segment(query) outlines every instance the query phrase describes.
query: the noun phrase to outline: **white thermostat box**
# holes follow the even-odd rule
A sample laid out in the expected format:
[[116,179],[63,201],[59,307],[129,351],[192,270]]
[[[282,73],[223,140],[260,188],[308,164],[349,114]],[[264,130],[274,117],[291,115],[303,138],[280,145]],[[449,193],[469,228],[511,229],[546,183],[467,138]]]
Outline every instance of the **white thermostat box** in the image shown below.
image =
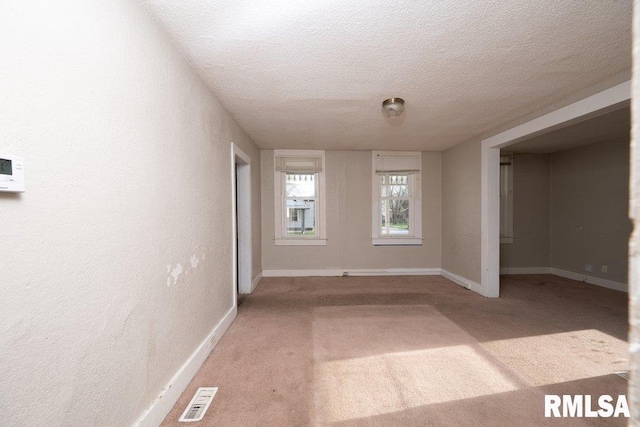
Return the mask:
[[6,155],[0,153],[0,192],[25,192],[24,169],[23,159],[20,157],[8,154]]

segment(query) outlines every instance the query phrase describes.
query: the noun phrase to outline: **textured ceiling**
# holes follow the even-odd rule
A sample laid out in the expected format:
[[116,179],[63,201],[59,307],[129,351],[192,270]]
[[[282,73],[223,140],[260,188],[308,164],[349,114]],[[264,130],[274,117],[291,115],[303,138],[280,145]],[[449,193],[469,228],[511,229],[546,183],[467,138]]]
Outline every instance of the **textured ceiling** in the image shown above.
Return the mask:
[[[631,67],[631,0],[565,0],[561,1],[483,0],[398,1],[378,0],[215,0],[140,0],[174,39],[229,111],[261,148],[282,148],[442,150],[536,110]],[[385,120],[380,111],[381,102],[387,97],[403,97],[406,102],[406,112],[399,120]]]
[[619,110],[603,115],[545,134],[529,139],[504,149],[507,151],[519,153],[552,153],[598,142],[630,137],[631,125],[631,114],[629,106]]

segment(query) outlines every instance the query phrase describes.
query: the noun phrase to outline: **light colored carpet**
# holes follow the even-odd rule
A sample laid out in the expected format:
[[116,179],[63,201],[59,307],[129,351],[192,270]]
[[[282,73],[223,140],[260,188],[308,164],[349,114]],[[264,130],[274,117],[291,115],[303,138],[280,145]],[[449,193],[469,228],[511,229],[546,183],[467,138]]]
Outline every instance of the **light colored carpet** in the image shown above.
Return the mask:
[[204,420],[194,425],[219,426],[296,426],[319,425],[341,426],[508,425],[626,425],[625,419],[544,419],[544,394],[626,394],[626,381],[612,373],[629,368],[626,342],[627,324],[627,294],[553,276],[510,276],[503,278],[501,299],[489,300],[439,277],[264,278],[255,293],[245,298],[237,318],[166,419],[164,426],[184,425],[176,421],[199,386],[216,386],[220,388]]

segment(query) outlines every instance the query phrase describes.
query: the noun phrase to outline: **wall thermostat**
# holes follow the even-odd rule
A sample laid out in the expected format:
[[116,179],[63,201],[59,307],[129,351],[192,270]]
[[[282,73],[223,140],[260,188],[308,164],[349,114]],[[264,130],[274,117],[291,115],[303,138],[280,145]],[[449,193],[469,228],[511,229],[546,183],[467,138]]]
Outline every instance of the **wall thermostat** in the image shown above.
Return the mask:
[[16,156],[7,154],[7,155],[0,153],[0,192],[24,192],[25,190],[23,158]]

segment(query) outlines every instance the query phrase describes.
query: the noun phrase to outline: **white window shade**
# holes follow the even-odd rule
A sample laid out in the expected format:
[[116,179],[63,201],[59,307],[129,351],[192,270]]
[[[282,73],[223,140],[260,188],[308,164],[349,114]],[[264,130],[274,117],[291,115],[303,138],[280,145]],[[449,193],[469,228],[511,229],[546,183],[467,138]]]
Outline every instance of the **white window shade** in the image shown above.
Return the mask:
[[275,158],[275,170],[279,172],[302,173],[318,173],[322,172],[322,157],[289,157],[283,156]]
[[415,174],[420,173],[421,163],[421,158],[416,156],[408,157],[410,156],[384,156],[378,153],[375,158],[375,173],[379,175],[388,173],[407,174]]

